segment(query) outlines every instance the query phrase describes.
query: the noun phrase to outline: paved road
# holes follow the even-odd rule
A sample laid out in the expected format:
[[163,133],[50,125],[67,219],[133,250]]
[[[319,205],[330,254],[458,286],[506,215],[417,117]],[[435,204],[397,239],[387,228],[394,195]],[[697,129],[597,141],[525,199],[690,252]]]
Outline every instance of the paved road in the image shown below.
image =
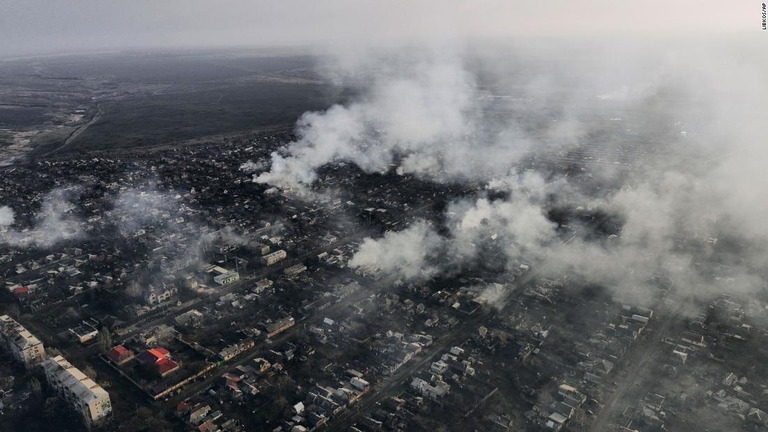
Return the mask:
[[388,398],[400,394],[410,383],[413,374],[424,369],[441,355],[447,352],[452,347],[460,344],[471,337],[488,317],[488,313],[478,311],[475,315],[471,316],[451,331],[439,337],[428,347],[388,377],[373,386],[372,391],[361,399],[358,403],[327,424],[329,430],[346,430],[358,420],[358,416],[370,413],[375,405]]
[[603,406],[593,421],[589,430],[593,432],[601,432],[609,430],[610,422],[618,418],[625,407],[626,398],[633,392],[638,390],[637,386],[653,364],[657,357],[663,353],[663,349],[659,351],[659,341],[663,339],[682,311],[683,303],[678,301],[678,305],[674,310],[655,315],[659,320],[650,322],[643,333],[632,345],[624,356],[625,362],[620,365],[621,371],[627,373],[614,375],[616,384],[613,394],[605,401]]
[[[439,355],[446,353],[451,347],[460,345],[474,335],[482,325],[488,321],[496,312],[494,308],[480,308],[473,315],[463,316],[456,326],[448,332],[441,335],[428,347],[391,375],[375,385],[372,390],[353,407],[338,417],[329,422],[328,427],[333,430],[346,430],[356,422],[358,415],[370,412],[374,405],[390,397],[398,395],[408,387],[412,375],[424,369]],[[539,276],[539,270],[532,269],[509,285],[505,299],[499,300],[505,304],[512,304],[511,299],[522,288]],[[542,268],[541,264],[536,268]]]
[[[496,311],[491,308],[481,308],[475,314],[465,317],[452,329],[447,333],[440,335],[436,341],[408,363],[391,375],[375,385],[372,390],[351,409],[342,414],[328,423],[328,428],[334,430],[346,430],[356,422],[358,415],[370,412],[374,405],[389,397],[395,396],[405,390],[409,384],[411,375],[420,371],[438,355],[447,352],[450,347],[460,345],[471,337]],[[506,296],[498,301],[502,304],[513,304],[512,299],[520,290],[540,275],[541,269],[545,267],[546,257],[533,268],[508,285]],[[590,222],[586,226],[596,226],[606,218],[600,218]],[[578,232],[562,243],[570,243]]]
[[91,119],[86,123],[80,126],[72,132],[62,145],[40,156],[42,158],[52,155],[61,151],[72,144],[81,134],[100,119],[103,113],[101,109],[100,105],[97,104],[97,111]]
[[[263,269],[251,276],[245,277],[236,283],[226,286],[210,295],[197,298],[178,306],[171,307],[155,318],[149,321],[138,321],[133,323],[128,331],[122,334],[123,339],[127,339],[144,329],[166,322],[172,317],[192,309],[199,305],[204,303],[215,297],[219,297],[241,289],[244,283],[265,278],[294,264],[303,262],[306,258],[320,254],[361,239],[365,235],[361,230],[350,235],[339,239],[332,243],[319,246],[302,255],[286,259],[272,266]],[[369,296],[373,292],[362,287],[355,292],[317,313],[325,315],[332,315]],[[215,370],[205,378],[182,388],[179,394],[169,399],[169,403],[176,403],[210,386],[219,375]],[[224,365],[228,369],[242,365],[263,354],[264,345],[260,346],[255,349],[241,355]],[[289,339],[302,330],[303,325],[296,325],[277,336],[267,348]],[[436,200],[430,200],[420,206],[412,209],[408,214],[416,214],[434,205]],[[394,281],[381,281],[376,284],[379,288],[391,286]],[[404,220],[407,215],[403,215]]]

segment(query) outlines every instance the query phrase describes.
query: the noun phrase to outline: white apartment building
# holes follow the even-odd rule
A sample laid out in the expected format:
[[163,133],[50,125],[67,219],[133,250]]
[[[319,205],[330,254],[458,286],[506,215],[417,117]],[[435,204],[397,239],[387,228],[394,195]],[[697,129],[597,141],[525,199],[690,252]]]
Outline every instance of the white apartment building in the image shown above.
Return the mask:
[[6,350],[8,350],[16,360],[22,363],[27,367],[31,367],[37,365],[45,359],[45,351],[42,342],[36,337],[8,315],[2,315],[0,318],[0,339]]
[[286,258],[288,253],[284,250],[278,250],[262,257],[263,261],[269,266],[270,266]]
[[111,413],[111,404],[108,392],[80,371],[61,356],[46,359],[42,364],[48,382],[65,401],[82,416],[86,424],[96,424],[107,418]]

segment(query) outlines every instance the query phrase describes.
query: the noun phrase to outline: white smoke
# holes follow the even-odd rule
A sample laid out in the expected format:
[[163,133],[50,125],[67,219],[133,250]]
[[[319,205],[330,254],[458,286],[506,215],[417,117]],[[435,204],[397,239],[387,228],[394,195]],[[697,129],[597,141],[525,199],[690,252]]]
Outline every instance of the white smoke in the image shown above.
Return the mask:
[[430,262],[430,258],[441,245],[442,240],[435,232],[432,226],[424,222],[419,222],[400,232],[387,232],[380,239],[365,238],[359,249],[349,262],[351,268],[367,267],[373,269],[378,269],[388,275],[395,275],[405,280],[425,277],[434,274],[437,269]]
[[[348,160],[367,172],[395,171],[438,182],[465,182],[487,186],[478,196],[459,200],[448,205],[444,230],[420,223],[399,233],[388,233],[378,240],[368,239],[352,263],[372,266],[379,251],[386,257],[383,269],[417,278],[422,264],[428,276],[453,264],[480,260],[490,251],[513,263],[520,258],[545,261],[544,273],[575,271],[588,280],[625,292],[653,293],[651,280],[659,274],[671,279],[682,292],[696,295],[722,291],[753,291],[765,286],[759,269],[768,265],[768,230],[763,218],[768,211],[768,177],[763,174],[767,154],[760,137],[768,120],[764,107],[766,59],[747,49],[733,54],[724,49],[731,41],[720,46],[687,45],[652,47],[628,44],[577,51],[560,50],[561,46],[545,46],[545,55],[528,51],[506,66],[497,56],[489,60],[446,50],[393,59],[376,55],[344,58],[333,72],[336,82],[362,88],[361,95],[349,104],[303,115],[297,126],[299,139],[273,155],[271,169],[255,178],[259,182],[307,190],[316,178],[316,170],[326,164]],[[614,215],[618,236],[607,240],[586,226],[565,244],[547,212],[555,206]],[[522,170],[517,166],[530,155],[537,161],[532,170]],[[724,268],[734,277],[713,278],[710,268]],[[429,240],[397,243],[399,248],[390,246],[397,238]],[[466,65],[479,58],[482,64],[475,68]],[[486,77],[482,79],[475,74],[482,67]]]
[[500,309],[504,306],[504,300],[509,296],[509,291],[507,286],[497,283],[493,283],[481,288],[477,300],[489,306]]
[[266,170],[267,166],[262,162],[254,162],[249,160],[244,163],[240,165],[239,170],[244,172],[247,174],[252,174],[258,171]]
[[[273,152],[271,170],[255,177],[257,182],[295,189],[307,188],[316,178],[315,169],[336,161],[351,161],[366,172],[386,172],[392,163],[399,161],[397,172],[401,174],[409,173],[439,181],[485,181],[494,176],[507,174],[512,164],[530,144],[513,127],[502,129],[494,128],[483,118],[481,97],[484,93],[478,87],[472,74],[468,73],[458,57],[442,53],[426,59],[396,58],[397,68],[385,67],[382,74],[372,76],[370,86],[358,100],[345,106],[337,105],[323,112],[311,112],[303,115],[297,125],[298,141],[291,143],[281,152]],[[386,64],[387,59],[375,58],[373,65]]]
[[[35,216],[34,226],[21,230],[9,230],[0,234],[0,242],[11,246],[24,248],[33,246],[47,248],[64,241],[82,238],[84,234],[82,223],[73,214],[74,206],[70,201],[71,196],[77,192],[78,188],[61,188],[56,189],[45,195],[39,211]],[[13,212],[8,207],[4,207],[0,214],[4,221],[13,221]]]
[[11,208],[7,206],[2,206],[4,207],[0,207],[0,228],[8,227],[13,224],[14,220],[14,213]]
[[172,191],[163,191],[152,188],[131,188],[123,191],[115,198],[113,208],[108,214],[110,221],[114,223],[119,233],[128,238],[133,237],[143,230],[157,236],[162,247],[150,256],[150,263],[163,262],[166,267],[173,270],[192,268],[205,263],[206,255],[212,244],[218,241],[231,245],[246,245],[249,240],[228,225],[217,231],[205,229],[205,225],[193,219],[189,212],[185,212],[185,205],[181,197]]
[[[397,275],[405,279],[431,276],[438,272],[450,272],[453,265],[470,263],[480,258],[480,254],[490,248],[503,255],[505,260],[516,261],[524,255],[529,259],[540,258],[556,236],[556,225],[547,219],[543,208],[535,203],[546,195],[547,185],[541,177],[530,171],[510,178],[518,178],[524,182],[509,188],[514,191],[510,199],[493,201],[486,198],[467,199],[453,202],[447,210],[447,220],[448,236],[440,236],[432,225],[420,222],[400,232],[389,232],[379,239],[367,238],[350,262],[350,267],[376,266],[386,273]],[[505,182],[499,181],[497,186]]]
[[452,204],[449,208],[449,226],[452,237],[451,249],[464,259],[474,259],[478,249],[474,247],[477,243],[491,241],[499,245],[508,258],[517,259],[522,254],[527,252],[537,257],[542,254],[541,248],[550,242],[555,234],[555,225],[546,218],[542,208],[522,199],[510,201],[490,201],[485,198],[480,198],[473,202],[463,201]]
[[178,216],[178,200],[172,194],[149,189],[139,189],[131,188],[120,192],[113,202],[113,208],[108,214],[109,218],[123,235],[134,235],[138,230],[154,224],[167,225],[172,216]]

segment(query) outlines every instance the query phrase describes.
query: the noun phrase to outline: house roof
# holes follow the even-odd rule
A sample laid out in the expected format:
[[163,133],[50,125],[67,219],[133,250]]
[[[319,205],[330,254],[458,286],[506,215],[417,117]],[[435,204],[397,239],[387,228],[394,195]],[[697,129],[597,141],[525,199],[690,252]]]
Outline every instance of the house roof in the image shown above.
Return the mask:
[[240,381],[241,381],[242,378],[238,376],[228,373],[226,373],[222,375],[223,378],[228,381],[232,381],[236,383]]
[[215,424],[212,420],[207,420],[198,427],[198,430],[202,432],[211,432],[216,430],[217,428]]
[[170,359],[170,355],[169,351],[161,347],[148,349],[140,354],[139,353],[138,359],[143,363],[153,365],[161,375],[163,375],[179,367],[179,364]]
[[189,409],[189,405],[185,402],[182,401],[177,404],[176,409],[177,412],[183,412]]
[[174,370],[180,366],[177,363],[167,358],[164,358],[157,361],[156,364],[159,374],[163,375]]
[[154,356],[157,360],[159,360],[170,357],[170,352],[166,349],[162,347],[155,347],[157,348],[152,348],[147,350],[150,354]]
[[160,347],[152,348],[146,350],[140,354],[141,360],[145,362],[156,362],[162,359],[170,358],[170,353],[167,349]]
[[122,345],[118,345],[108,352],[106,355],[108,358],[114,361],[118,361],[124,359],[133,355],[133,353]]
[[562,424],[566,422],[568,418],[556,412],[551,414],[548,418],[550,420],[558,424]]
[[747,416],[752,419],[755,420],[762,422],[765,422],[768,417],[765,412],[757,408],[751,408],[749,411]]

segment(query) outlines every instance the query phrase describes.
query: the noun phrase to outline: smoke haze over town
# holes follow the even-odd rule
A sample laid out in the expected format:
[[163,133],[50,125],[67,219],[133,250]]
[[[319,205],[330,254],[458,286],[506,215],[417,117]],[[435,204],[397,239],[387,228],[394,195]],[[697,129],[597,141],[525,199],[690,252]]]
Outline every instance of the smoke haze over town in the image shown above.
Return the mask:
[[679,431],[768,429],[767,357],[768,311],[768,177],[764,173],[768,62],[764,7],[757,3],[558,1],[250,1],[0,2],[0,282],[0,430],[56,430],[347,431]]

